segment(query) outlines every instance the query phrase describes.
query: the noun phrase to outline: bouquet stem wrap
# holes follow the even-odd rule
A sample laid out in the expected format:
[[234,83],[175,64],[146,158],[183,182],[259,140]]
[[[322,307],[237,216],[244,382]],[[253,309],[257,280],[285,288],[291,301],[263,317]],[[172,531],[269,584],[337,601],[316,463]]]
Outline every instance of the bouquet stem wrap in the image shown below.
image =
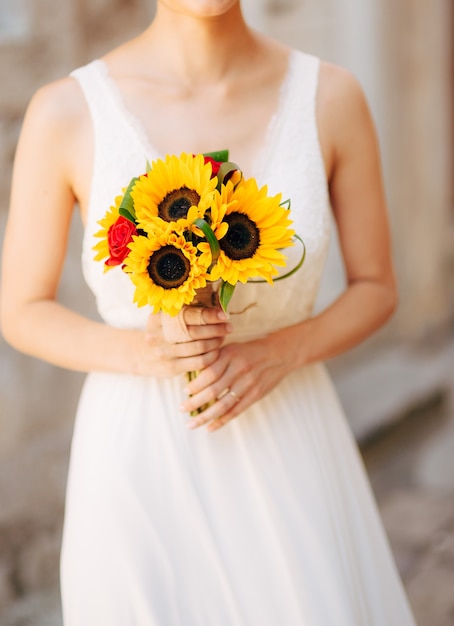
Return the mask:
[[[195,298],[189,306],[202,307],[214,307],[219,305],[219,294],[213,283],[208,283],[205,287],[198,289]],[[197,370],[186,372],[186,378],[189,383],[196,378],[200,372]],[[211,403],[204,405],[198,409],[191,412],[191,416],[195,416],[199,414],[209,407]]]

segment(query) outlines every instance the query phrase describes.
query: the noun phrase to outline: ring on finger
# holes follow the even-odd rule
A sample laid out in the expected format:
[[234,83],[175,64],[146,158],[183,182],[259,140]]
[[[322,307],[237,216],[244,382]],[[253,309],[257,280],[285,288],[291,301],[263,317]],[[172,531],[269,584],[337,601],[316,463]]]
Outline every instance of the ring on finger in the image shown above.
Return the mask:
[[218,402],[220,400],[228,394],[232,393],[229,387],[226,387],[217,397]]
[[241,399],[239,395],[233,390],[229,389],[228,391],[229,395],[231,395],[235,400],[237,402]]

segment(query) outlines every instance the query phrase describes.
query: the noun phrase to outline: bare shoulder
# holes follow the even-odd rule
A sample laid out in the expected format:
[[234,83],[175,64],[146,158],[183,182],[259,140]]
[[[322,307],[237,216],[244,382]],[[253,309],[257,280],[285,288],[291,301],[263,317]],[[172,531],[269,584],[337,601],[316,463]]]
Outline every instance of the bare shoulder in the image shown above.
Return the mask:
[[330,63],[321,62],[317,99],[317,117],[321,147],[325,160],[328,174],[332,173],[336,161],[355,147],[355,138],[362,137],[375,141],[375,128],[364,91],[359,81],[351,72],[344,68]]
[[65,127],[71,127],[75,124],[83,122],[87,115],[87,106],[81,90],[76,81],[70,77],[64,78],[47,84],[37,90],[33,96],[28,107],[25,119],[26,123],[30,122],[38,124],[45,123],[47,129],[51,130],[57,128],[60,130]]
[[93,143],[91,123],[88,107],[81,89],[76,80],[71,77],[65,77],[42,87],[35,93],[30,102],[26,113],[16,155],[16,166],[21,172],[32,163],[39,163],[42,177],[52,173],[53,181],[58,180],[73,192],[76,197],[83,199],[86,194],[83,180],[89,175],[82,170],[89,167]]
[[47,155],[51,151],[60,153],[69,152],[74,147],[73,143],[81,133],[82,128],[89,123],[88,108],[81,90],[76,81],[69,76],[41,87],[35,92],[28,106],[20,139],[19,148],[25,143],[28,150],[39,150],[45,143]]
[[321,110],[329,108],[331,114],[334,110],[338,110],[341,115],[356,114],[362,110],[367,112],[368,108],[366,98],[362,86],[356,77],[348,70],[342,67],[326,62],[321,62],[318,93],[318,105]]

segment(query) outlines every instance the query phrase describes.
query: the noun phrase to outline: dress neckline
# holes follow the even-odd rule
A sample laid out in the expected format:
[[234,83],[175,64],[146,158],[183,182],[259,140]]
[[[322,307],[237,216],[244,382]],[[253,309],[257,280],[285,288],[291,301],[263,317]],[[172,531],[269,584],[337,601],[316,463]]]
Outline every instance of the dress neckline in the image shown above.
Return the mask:
[[[290,97],[291,87],[297,53],[293,48],[288,54],[287,67],[279,88],[279,93],[277,106],[267,123],[261,145],[250,166],[250,176],[256,176],[263,171],[271,156],[281,122],[285,117],[285,110]],[[107,64],[103,59],[99,58],[93,62],[106,87],[108,95],[116,106],[117,112],[127,125],[131,134],[138,142],[143,150],[146,157],[150,162],[155,159],[166,157],[153,144],[143,121],[128,109],[121,91],[117,83],[110,74]],[[221,148],[214,145],[213,150]]]

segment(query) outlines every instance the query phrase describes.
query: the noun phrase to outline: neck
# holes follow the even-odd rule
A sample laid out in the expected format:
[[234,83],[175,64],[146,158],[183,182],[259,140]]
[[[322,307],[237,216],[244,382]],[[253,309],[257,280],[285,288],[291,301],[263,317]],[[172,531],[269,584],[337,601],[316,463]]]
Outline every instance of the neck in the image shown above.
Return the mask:
[[148,51],[158,56],[162,72],[188,83],[194,84],[207,83],[224,79],[241,70],[245,58],[250,58],[257,46],[256,35],[247,27],[238,2],[222,15],[210,17],[195,16],[173,9],[158,1],[157,13],[151,25],[142,35],[142,40]]

